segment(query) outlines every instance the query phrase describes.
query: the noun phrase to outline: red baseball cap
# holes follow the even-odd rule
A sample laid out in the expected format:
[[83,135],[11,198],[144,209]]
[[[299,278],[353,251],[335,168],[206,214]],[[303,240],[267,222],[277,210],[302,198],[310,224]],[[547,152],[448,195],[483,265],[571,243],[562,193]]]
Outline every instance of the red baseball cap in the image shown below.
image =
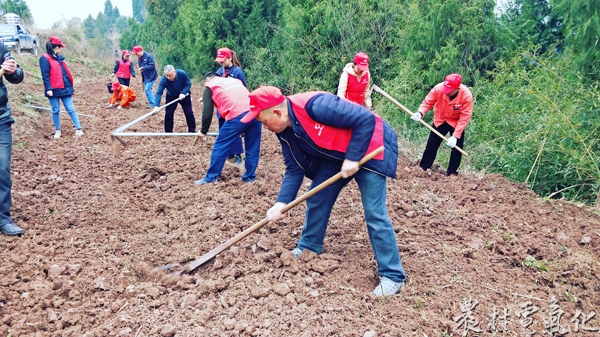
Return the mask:
[[215,59],[215,62],[222,62],[226,59],[231,57],[232,55],[232,54],[231,50],[225,47],[217,50],[217,55]]
[[444,84],[440,91],[444,94],[447,94],[456,89],[460,87],[462,80],[462,76],[458,74],[450,74],[445,77]]
[[111,89],[114,90],[118,89],[120,87],[120,83],[118,82],[113,82],[112,85]]
[[368,65],[369,57],[366,53],[362,52],[360,52],[355,55],[353,60],[354,62],[358,67],[361,71],[367,71],[369,70]]
[[273,107],[285,101],[285,97],[279,88],[271,86],[261,86],[253,91],[249,94],[250,104],[250,109],[248,113],[241,120],[242,123],[247,123],[251,121],[256,118],[259,113],[263,110]]
[[123,56],[128,56],[131,54],[127,51],[129,50],[123,50],[122,53]]
[[143,51],[143,48],[142,47],[138,45],[139,46],[134,46],[133,49],[133,53],[137,53]]
[[49,39],[52,45],[57,45],[63,48],[67,47],[62,43],[62,41],[59,37],[53,36],[52,35]]

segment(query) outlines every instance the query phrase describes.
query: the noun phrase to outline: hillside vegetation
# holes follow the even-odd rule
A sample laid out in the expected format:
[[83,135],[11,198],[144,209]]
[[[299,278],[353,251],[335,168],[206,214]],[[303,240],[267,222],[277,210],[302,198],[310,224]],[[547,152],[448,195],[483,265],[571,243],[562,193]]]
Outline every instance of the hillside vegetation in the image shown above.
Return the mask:
[[[472,88],[476,101],[472,122],[467,129],[465,146],[470,153],[463,166],[502,174],[515,181],[526,182],[540,195],[599,204],[600,178],[600,115],[598,111],[598,64],[600,53],[597,43],[600,33],[600,2],[580,0],[512,0],[501,12],[492,0],[414,0],[348,1],[258,0],[147,0],[148,15],[143,25],[132,22],[120,39],[121,49],[141,44],[163,64],[173,64],[198,77],[218,66],[213,60],[217,48],[227,46],[239,54],[251,88],[266,84],[279,86],[289,94],[310,90],[334,90],[343,67],[357,51],[364,50],[372,57],[370,67],[375,83],[410,109],[416,109],[428,90],[450,73],[461,73],[466,84]],[[402,137],[416,144],[415,150],[407,154],[416,160],[420,155],[429,131],[412,123],[406,114],[380,96],[375,98],[375,110],[397,125]]]
[[[276,85],[289,94],[310,90],[334,90],[343,67],[357,51],[364,50],[371,56],[370,66],[374,83],[410,109],[415,110],[430,88],[450,73],[460,73],[475,96],[474,116],[466,131],[465,147],[470,156],[463,159],[462,169],[499,173],[515,182],[524,182],[543,197],[563,198],[596,206],[600,205],[600,122],[598,88],[600,51],[597,43],[600,37],[600,2],[584,0],[513,0],[499,10],[493,0],[389,0],[374,1],[352,0],[342,3],[332,0],[319,1],[287,0],[148,0],[145,4],[147,16],[134,19],[106,31],[122,33],[118,41],[120,49],[129,49],[138,44],[155,56],[160,68],[167,63],[183,69],[197,79],[219,66],[213,62],[216,49],[226,46],[237,52],[251,89],[264,85]],[[103,31],[101,18],[119,16],[108,0],[104,13],[99,13],[95,22],[89,17],[83,25],[65,23],[64,33],[78,55],[88,57],[103,57],[108,64],[113,51],[106,37],[99,37]],[[412,122],[405,113],[374,92],[374,109],[395,125],[405,142],[404,153],[412,160],[419,160],[429,131]],[[444,167],[447,163],[448,151],[441,151],[438,160]],[[427,114],[425,119],[430,122],[432,114]]]

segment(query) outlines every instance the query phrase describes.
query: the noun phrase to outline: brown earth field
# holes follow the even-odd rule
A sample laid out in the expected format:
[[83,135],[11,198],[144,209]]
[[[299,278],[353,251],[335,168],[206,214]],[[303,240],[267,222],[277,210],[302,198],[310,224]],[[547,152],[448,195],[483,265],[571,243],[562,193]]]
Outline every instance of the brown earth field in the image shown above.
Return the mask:
[[[359,191],[353,182],[343,190],[333,210],[322,255],[306,253],[296,260],[289,251],[295,247],[303,226],[305,203],[295,206],[283,222],[263,226],[187,275],[171,276],[153,269],[171,263],[188,264],[261,220],[275,201],[285,169],[279,143],[270,131],[263,132],[258,177],[254,183],[241,183],[243,169],[227,161],[221,182],[197,187],[192,181],[202,178],[208,166],[214,137],[199,141],[194,137],[127,137],[127,146],[111,143],[111,131],[149,112],[138,78],[131,83],[139,98],[135,108],[120,111],[104,109],[109,97],[105,76],[81,64],[71,63],[76,82],[75,106],[78,112],[96,117],[80,117],[85,135],[76,139],[68,114],[61,114],[63,137],[55,140],[49,112],[30,109],[25,103],[48,107],[39,80],[29,71],[23,84],[9,86],[11,105],[17,122],[13,127],[13,219],[26,231],[21,237],[0,236],[0,336],[446,336],[526,336],[535,331],[537,335],[599,336],[600,317],[594,315],[600,308],[599,258],[600,254],[600,217],[586,206],[540,198],[523,184],[515,184],[500,176],[465,172],[456,179],[448,179],[439,168],[425,173],[410,159],[400,155],[396,180],[388,179],[387,204],[395,229],[402,261],[408,277],[405,287],[396,295],[378,299],[371,293],[379,280],[365,225]],[[163,132],[162,111],[128,130]],[[192,94],[198,125],[200,121],[200,86],[194,85]],[[177,108],[175,132],[186,132],[183,112]],[[307,192],[307,180],[300,193]],[[217,130],[215,119],[210,131]]]

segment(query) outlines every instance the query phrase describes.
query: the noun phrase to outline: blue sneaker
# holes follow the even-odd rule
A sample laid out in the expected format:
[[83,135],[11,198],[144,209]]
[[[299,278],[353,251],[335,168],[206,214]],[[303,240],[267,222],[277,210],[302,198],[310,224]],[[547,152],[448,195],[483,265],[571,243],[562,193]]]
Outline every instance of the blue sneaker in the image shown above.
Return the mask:
[[218,180],[212,181],[210,181],[205,178],[203,178],[199,180],[195,180],[194,183],[198,185],[203,185],[213,183],[217,181]]
[[374,294],[379,297],[395,295],[404,285],[404,282],[395,282],[390,279],[386,277],[382,277],[380,283],[373,291]]
[[298,247],[297,247],[291,251],[297,259],[298,258],[299,258],[303,250]]
[[10,236],[23,234],[24,230],[12,223],[8,223],[0,226],[0,231],[5,234]]

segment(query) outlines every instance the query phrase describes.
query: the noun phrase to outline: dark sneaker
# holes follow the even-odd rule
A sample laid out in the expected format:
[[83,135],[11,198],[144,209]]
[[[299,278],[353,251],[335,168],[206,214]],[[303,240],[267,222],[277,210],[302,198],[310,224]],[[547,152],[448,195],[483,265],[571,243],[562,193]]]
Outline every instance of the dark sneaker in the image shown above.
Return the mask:
[[13,235],[18,235],[23,234],[24,230],[12,223],[7,223],[9,224],[1,225],[0,227],[0,231],[5,234],[8,235],[12,236]]
[[395,294],[404,286],[404,282],[395,282],[390,279],[386,277],[382,277],[381,280],[380,284],[375,288],[373,292],[376,296],[381,297],[386,296],[390,296]]

